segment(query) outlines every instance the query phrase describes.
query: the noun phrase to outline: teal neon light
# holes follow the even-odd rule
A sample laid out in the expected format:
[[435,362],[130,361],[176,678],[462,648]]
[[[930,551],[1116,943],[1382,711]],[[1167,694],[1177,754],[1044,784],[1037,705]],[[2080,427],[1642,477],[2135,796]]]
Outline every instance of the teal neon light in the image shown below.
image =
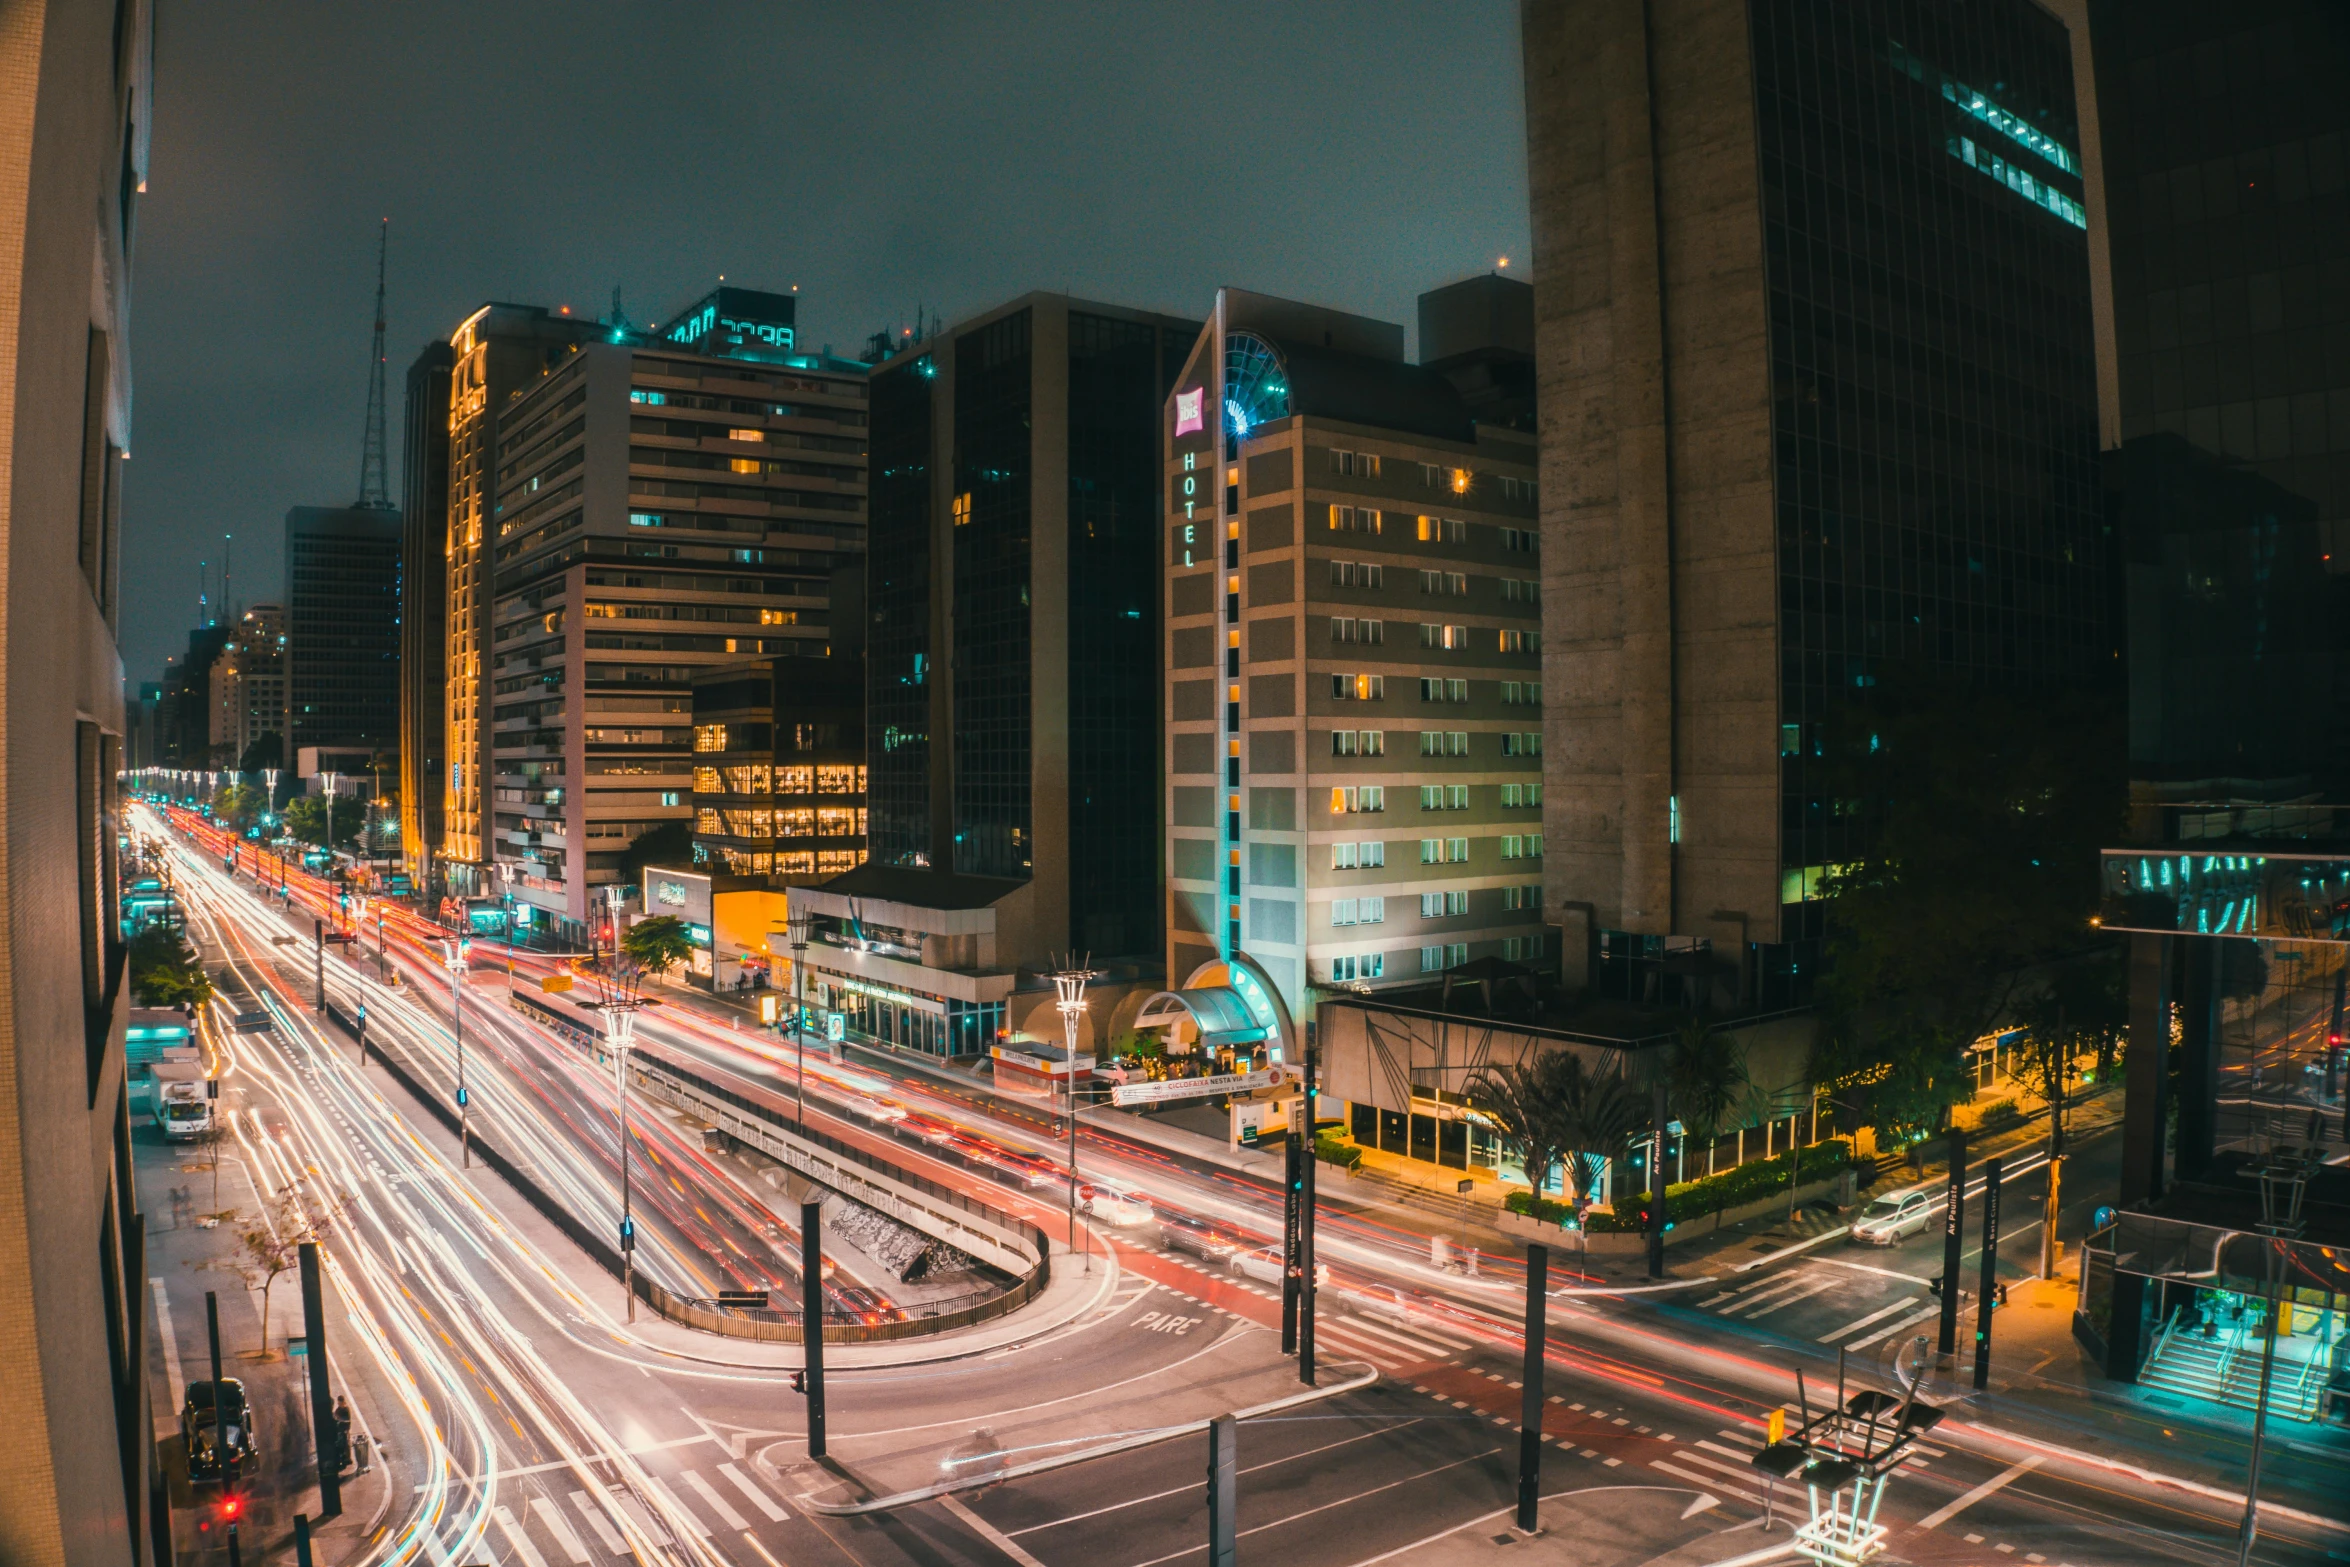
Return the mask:
[[1947,145],[1952,157],[1998,181],[2027,200],[2078,228],[2086,229],[2086,211],[2079,201],[1976,145],[1969,137],[1951,137]]
[[1941,84],[1943,96],[1961,110],[2038,155],[2064,172],[2078,177],[2081,173],[2079,162],[2069,148],[1980,92],[1944,74]]

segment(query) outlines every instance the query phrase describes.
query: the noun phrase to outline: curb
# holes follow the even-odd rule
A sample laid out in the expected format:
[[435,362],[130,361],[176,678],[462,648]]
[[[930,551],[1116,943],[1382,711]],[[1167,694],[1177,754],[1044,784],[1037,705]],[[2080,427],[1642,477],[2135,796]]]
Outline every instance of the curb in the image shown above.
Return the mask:
[[[869,1515],[938,1499],[1144,1447],[1209,1429],[1210,1419],[1202,1418],[1121,1438],[1078,1451],[861,1502],[823,1502],[804,1492],[797,1500],[806,1512],[838,1517]],[[1354,1379],[1326,1388],[1317,1388],[1233,1412],[1229,1418],[1245,1421],[1354,1391],[1378,1382],[1380,1373],[1373,1367]]]

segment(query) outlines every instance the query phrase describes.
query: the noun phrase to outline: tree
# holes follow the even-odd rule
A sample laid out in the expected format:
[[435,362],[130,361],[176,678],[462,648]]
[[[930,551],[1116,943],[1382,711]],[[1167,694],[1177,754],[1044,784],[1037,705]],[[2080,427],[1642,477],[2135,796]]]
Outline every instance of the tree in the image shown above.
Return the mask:
[[267,808],[265,791],[253,785],[239,783],[224,786],[216,793],[213,803],[213,816],[239,832],[251,826]]
[[2023,1027],[2019,1042],[2009,1051],[2010,1072],[2025,1090],[2050,1106],[2050,1157],[2064,1154],[2064,1114],[2074,1060],[2093,1053],[2101,1062],[2111,1060],[2115,1045],[2126,1031],[2126,1003],[2123,996],[2118,948],[2108,947],[2081,961],[2059,967],[2049,978],[2046,988],[2017,1008]]
[[650,973],[660,977],[689,959],[694,947],[684,921],[672,916],[653,916],[628,927],[621,935],[620,944],[623,954]]
[[200,1006],[213,991],[194,950],[178,930],[151,924],[130,939],[125,957],[132,992],[141,1005],[152,1007]]
[[1850,700],[1830,715],[1822,738],[1825,796],[1806,804],[1852,845],[1851,858],[1824,868],[1828,934],[1821,988],[1823,1029],[1811,1076],[1867,1095],[1880,1128],[1904,1137],[1945,1127],[1949,1108],[1973,1092],[1963,1057],[1974,1041],[2010,1017],[2032,970],[2085,949],[2098,899],[2098,851],[2120,831],[2125,797],[2119,703],[2099,685],[2029,693],[1966,685],[1946,675],[1889,668],[1869,701]]
[[1508,1137],[1517,1142],[1528,1179],[1539,1195],[1553,1167],[1562,1165],[1569,1197],[1589,1197],[1608,1161],[1620,1156],[1638,1119],[1636,1100],[1620,1075],[1590,1073],[1581,1057],[1570,1050],[1557,1050],[1528,1061],[1481,1069],[1466,1085],[1469,1096],[1487,1109]]
[[276,1193],[271,1209],[238,1229],[236,1250],[215,1264],[238,1274],[248,1289],[261,1294],[261,1358],[269,1358],[272,1289],[279,1276],[299,1266],[300,1246],[326,1238],[340,1214],[344,1200],[321,1201],[295,1184]]
[[1703,1018],[1692,1018],[1679,1029],[1667,1050],[1664,1064],[1669,1102],[1691,1137],[1710,1147],[1734,1113],[1747,1101],[1753,1086],[1745,1061],[1745,1047],[1734,1033],[1713,1029]]
[[683,866],[692,862],[692,824],[684,818],[663,822],[638,835],[623,853],[621,860],[621,879],[626,884],[641,885],[643,870],[649,865]]
[[[298,840],[321,846],[326,845],[329,815],[325,796],[305,794],[294,798],[283,813],[287,828]],[[365,809],[363,803],[355,800],[340,800],[332,814],[335,845],[348,845],[355,841],[364,825]]]

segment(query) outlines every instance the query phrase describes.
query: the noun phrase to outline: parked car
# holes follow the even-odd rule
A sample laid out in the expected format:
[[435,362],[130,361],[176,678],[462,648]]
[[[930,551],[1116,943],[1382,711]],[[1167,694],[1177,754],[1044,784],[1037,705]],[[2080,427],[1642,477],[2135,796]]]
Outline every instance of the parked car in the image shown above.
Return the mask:
[[[1237,1252],[1227,1260],[1227,1269],[1236,1275],[1275,1285],[1282,1284],[1284,1271],[1280,1246],[1268,1246],[1256,1250]],[[1316,1289],[1327,1288],[1330,1278],[1328,1264],[1317,1263],[1315,1273]]]
[[1162,1246],[1169,1251],[1187,1254],[1211,1263],[1224,1263],[1242,1249],[1241,1243],[1220,1234],[1204,1222],[1184,1215],[1164,1214],[1160,1216]]
[[[246,1396],[240,1380],[225,1377],[216,1383],[208,1380],[189,1383],[180,1419],[191,1481],[235,1480],[244,1472],[254,1455]],[[225,1449],[219,1443],[225,1435]]]
[[1080,1206],[1087,1214],[1115,1226],[1129,1228],[1150,1224],[1156,1215],[1149,1202],[1138,1194],[1105,1185],[1087,1183],[1080,1185],[1078,1191]]
[[1923,1192],[1877,1197],[1866,1206],[1851,1227],[1850,1238],[1853,1242],[1885,1246],[1925,1230],[1931,1219],[1931,1204]]

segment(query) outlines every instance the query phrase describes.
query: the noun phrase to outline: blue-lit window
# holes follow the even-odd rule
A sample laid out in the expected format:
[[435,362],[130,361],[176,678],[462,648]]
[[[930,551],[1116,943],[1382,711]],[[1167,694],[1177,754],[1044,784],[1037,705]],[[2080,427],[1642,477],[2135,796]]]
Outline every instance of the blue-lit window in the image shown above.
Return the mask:
[[2085,209],[2080,202],[1982,148],[1966,137],[1951,137],[1948,144],[1949,153],[1954,158],[2001,182],[2026,199],[2056,215],[2078,228],[2086,229]]
[[665,406],[667,397],[661,392],[641,389],[633,389],[630,394],[630,402],[648,406]]

